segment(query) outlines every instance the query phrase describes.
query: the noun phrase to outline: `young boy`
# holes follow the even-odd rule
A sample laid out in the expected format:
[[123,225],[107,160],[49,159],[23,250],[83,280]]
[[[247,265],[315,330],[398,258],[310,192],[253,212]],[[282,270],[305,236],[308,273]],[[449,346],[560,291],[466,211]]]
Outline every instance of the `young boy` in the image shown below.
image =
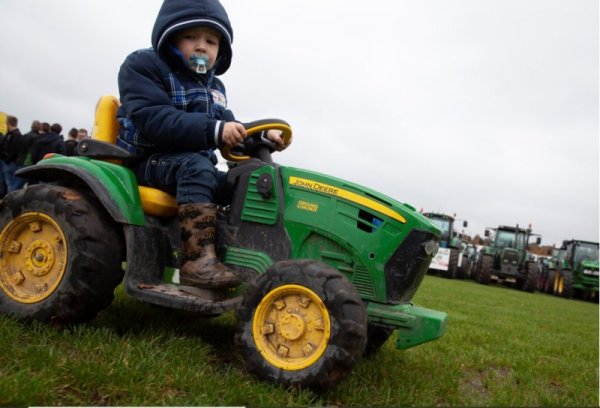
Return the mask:
[[[244,127],[236,121],[232,112],[228,110],[224,84],[215,76],[226,72],[231,62],[233,33],[226,11],[217,0],[165,0],[158,14],[152,33],[152,48],[137,51],[129,55],[121,66],[118,77],[121,105],[117,115],[121,129],[116,143],[135,154],[137,159],[130,165],[140,184],[160,189],[175,195],[178,206],[182,245],[181,284],[209,288],[236,287],[240,282],[239,278],[216,258],[214,243],[217,204],[223,201],[222,192],[226,174],[217,170],[214,150],[224,145],[233,146],[243,141],[246,134]],[[269,132],[267,136],[281,149],[286,148],[278,132]]]

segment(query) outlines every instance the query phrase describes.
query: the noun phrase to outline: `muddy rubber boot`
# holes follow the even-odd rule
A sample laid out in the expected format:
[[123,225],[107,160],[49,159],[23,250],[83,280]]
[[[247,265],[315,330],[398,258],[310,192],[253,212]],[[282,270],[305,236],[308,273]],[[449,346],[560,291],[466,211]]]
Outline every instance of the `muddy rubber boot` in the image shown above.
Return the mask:
[[182,245],[182,259],[180,271],[180,284],[205,288],[225,288],[238,286],[241,282],[237,276],[217,259],[215,251],[215,231],[217,208],[216,204],[197,203],[178,206],[178,215],[179,219]]

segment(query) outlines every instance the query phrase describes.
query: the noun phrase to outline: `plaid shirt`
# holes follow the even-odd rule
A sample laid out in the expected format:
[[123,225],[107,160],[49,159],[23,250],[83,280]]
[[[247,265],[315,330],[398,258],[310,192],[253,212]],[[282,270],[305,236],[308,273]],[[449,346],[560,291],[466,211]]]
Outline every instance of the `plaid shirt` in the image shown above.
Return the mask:
[[[158,152],[207,151],[211,154],[219,146],[224,122],[235,120],[233,113],[227,109],[227,103],[225,87],[212,70],[204,75],[194,73],[183,64],[168,64],[152,49],[143,49],[130,54],[121,67],[119,74],[119,83],[121,106],[117,114],[120,128],[117,144],[140,157],[145,157]],[[172,69],[173,65],[182,69]]]

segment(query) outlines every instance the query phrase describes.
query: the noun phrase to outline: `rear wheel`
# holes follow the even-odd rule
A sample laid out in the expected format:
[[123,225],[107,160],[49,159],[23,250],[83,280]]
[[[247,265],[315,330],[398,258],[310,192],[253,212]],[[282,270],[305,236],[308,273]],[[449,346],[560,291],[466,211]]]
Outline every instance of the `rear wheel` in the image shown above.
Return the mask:
[[458,258],[459,254],[457,249],[451,248],[449,252],[449,255],[448,268],[446,271],[442,271],[441,274],[444,277],[449,279],[453,279],[456,277],[458,265]]
[[556,273],[556,270],[552,269],[548,269],[546,276],[542,279],[542,287],[540,290],[544,293],[549,294],[553,294],[554,277]]
[[363,303],[351,283],[337,270],[319,262],[311,261],[284,261],[275,264],[255,280],[250,283],[237,314],[239,325],[236,341],[242,348],[246,358],[248,370],[262,379],[287,386],[299,386],[321,391],[329,389],[349,372],[363,354],[367,339],[367,317]]
[[482,255],[481,260],[480,267],[478,277],[478,282],[487,286],[490,282],[492,273],[493,261],[493,257],[489,255]]
[[471,272],[469,278],[477,282],[479,282],[480,262],[481,261],[476,261],[478,262],[475,262],[471,270]]
[[76,323],[89,320],[112,302],[114,289],[122,278],[120,245],[121,239],[112,221],[98,203],[76,191],[65,187],[43,184],[39,184],[8,194],[0,205],[0,312],[10,314],[22,319],[32,319],[60,324]]
[[536,263],[532,262],[527,262],[524,267],[525,269],[525,277],[520,286],[521,290],[532,293],[534,292],[538,281],[539,269]]
[[556,272],[554,276],[554,295],[566,298],[571,298],[573,295],[573,278],[572,271],[565,269]]
[[468,256],[463,255],[462,260],[461,266],[457,268],[457,273],[456,277],[459,279],[464,279],[468,278],[471,272],[472,266],[472,260],[467,257]]

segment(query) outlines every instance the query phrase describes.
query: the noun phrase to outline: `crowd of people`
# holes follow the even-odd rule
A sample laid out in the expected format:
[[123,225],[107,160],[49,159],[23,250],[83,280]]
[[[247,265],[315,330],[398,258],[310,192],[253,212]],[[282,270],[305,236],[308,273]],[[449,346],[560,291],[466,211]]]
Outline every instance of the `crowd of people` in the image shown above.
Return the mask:
[[76,155],[76,147],[80,140],[89,136],[85,128],[78,129],[72,128],[68,133],[66,141],[62,134],[63,127],[57,123],[51,124],[36,120],[32,122],[30,131],[24,134],[19,130],[17,117],[10,115],[3,114],[1,118],[3,123],[0,127],[0,198],[11,192],[24,187],[28,180],[17,176],[16,171],[23,167],[35,164],[41,160],[44,156],[50,153],[56,153],[69,156]]

